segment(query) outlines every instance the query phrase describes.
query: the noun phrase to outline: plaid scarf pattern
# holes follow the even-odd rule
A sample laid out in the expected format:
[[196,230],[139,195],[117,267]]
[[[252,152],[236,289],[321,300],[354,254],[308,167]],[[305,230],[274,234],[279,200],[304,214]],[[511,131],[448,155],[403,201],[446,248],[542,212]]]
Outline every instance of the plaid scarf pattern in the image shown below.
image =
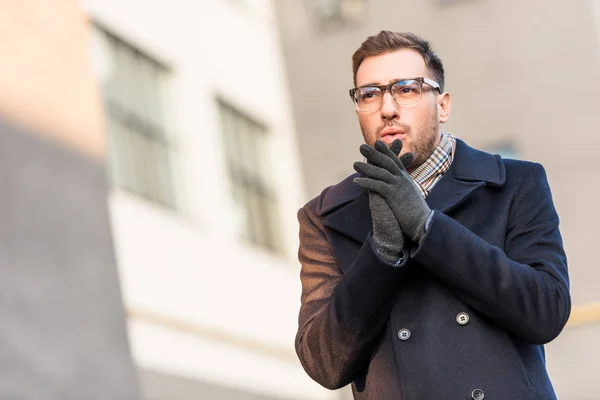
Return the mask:
[[439,144],[427,160],[413,171],[410,174],[425,198],[427,197],[435,185],[449,168],[452,163],[456,146],[456,138],[452,135],[443,131],[441,139]]

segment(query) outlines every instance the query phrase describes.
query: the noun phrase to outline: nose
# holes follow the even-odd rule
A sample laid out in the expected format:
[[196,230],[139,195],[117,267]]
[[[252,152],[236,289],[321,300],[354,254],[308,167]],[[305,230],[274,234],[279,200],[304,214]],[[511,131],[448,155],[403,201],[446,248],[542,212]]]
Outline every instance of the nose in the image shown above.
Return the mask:
[[381,110],[381,118],[384,120],[392,120],[400,117],[400,111],[399,106],[393,97],[389,92],[385,92],[382,99]]

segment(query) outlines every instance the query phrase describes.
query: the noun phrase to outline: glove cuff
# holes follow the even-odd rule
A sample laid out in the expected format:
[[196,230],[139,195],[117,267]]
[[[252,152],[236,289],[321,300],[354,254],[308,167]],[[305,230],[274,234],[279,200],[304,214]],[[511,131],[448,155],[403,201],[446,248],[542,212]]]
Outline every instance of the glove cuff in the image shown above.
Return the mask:
[[375,246],[377,252],[382,258],[391,263],[395,263],[401,256],[403,252],[403,244],[401,239],[400,242],[402,243],[391,243],[380,238],[374,232],[373,237],[373,242]]
[[376,250],[379,256],[389,263],[392,264],[397,267],[403,265],[408,257],[408,253],[403,248],[400,253],[396,255],[382,253],[382,251],[376,247]]
[[414,233],[413,240],[418,244],[420,244],[427,230],[430,221],[433,215],[434,210],[430,210],[422,219],[422,222],[419,223],[415,232]]

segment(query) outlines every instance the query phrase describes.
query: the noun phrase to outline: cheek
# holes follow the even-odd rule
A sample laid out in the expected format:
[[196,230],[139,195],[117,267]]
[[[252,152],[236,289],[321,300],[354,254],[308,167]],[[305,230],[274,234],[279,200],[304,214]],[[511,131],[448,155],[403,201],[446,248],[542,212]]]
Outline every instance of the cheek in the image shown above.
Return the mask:
[[434,104],[433,106],[425,108],[420,108],[410,115],[409,124],[415,129],[420,130],[431,125],[431,123],[437,121],[437,109]]
[[370,113],[358,113],[358,119],[361,126],[370,133],[375,131],[375,130],[377,126],[377,118],[374,114],[376,113],[368,114]]
[[432,110],[428,108],[427,109],[423,108],[420,108],[417,112],[415,116],[415,122],[418,123],[422,124],[423,122],[428,121],[431,117]]

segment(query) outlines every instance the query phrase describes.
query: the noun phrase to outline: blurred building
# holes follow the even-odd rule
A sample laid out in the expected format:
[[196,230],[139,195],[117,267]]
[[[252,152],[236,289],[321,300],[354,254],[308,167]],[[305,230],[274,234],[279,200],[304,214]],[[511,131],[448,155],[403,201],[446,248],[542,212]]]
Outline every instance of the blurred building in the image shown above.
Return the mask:
[[600,399],[600,346],[597,340],[600,335],[600,272],[593,249],[600,238],[600,217],[590,203],[600,192],[597,186],[600,137],[596,132],[600,93],[600,51],[599,40],[600,2],[559,0],[550,3],[542,1],[458,0],[391,1],[383,0],[303,0],[276,2],[298,138],[302,172],[307,200],[319,194],[324,187],[336,183],[353,172],[352,163],[362,158],[357,149],[363,141],[348,92],[352,85],[351,56],[365,38],[382,30],[412,31],[431,41],[444,62],[446,70],[446,86],[453,99],[453,114],[445,128],[475,147],[507,156],[541,162],[546,168],[561,221],[561,228],[569,260],[574,306],[569,324],[561,336],[547,347],[548,366],[560,400]]
[[106,200],[105,157],[101,110],[96,82],[91,72],[85,22],[80,6],[74,1],[54,1],[22,0],[2,3],[0,14],[0,358],[0,399],[37,399],[60,400],[101,399],[138,399],[137,380],[129,349]]
[[304,198],[291,107],[272,1],[142,1],[90,0],[83,2],[92,30],[91,47],[95,73],[102,90],[108,144],[111,218],[132,351],[144,397],[149,400],[222,399],[338,399],[340,394],[323,389],[305,374],[293,350],[300,296],[296,213]]

